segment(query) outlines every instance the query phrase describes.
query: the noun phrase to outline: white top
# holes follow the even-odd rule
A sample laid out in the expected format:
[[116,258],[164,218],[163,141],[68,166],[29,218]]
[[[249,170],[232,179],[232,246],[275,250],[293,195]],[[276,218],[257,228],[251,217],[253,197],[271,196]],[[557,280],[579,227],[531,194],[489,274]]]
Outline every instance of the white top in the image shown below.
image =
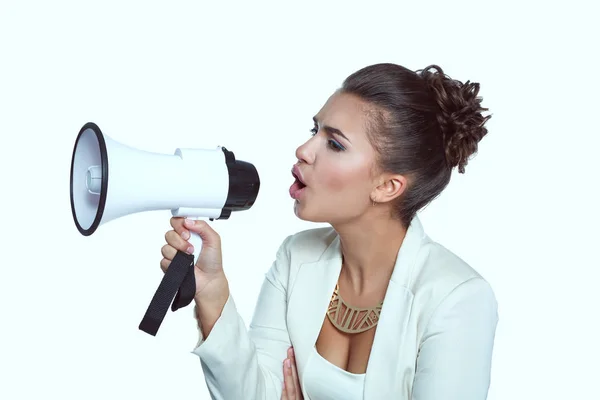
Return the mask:
[[359,374],[351,373],[331,363],[320,355],[317,350],[313,348],[306,367],[304,380],[305,390],[311,400],[363,400],[363,394],[365,374]]

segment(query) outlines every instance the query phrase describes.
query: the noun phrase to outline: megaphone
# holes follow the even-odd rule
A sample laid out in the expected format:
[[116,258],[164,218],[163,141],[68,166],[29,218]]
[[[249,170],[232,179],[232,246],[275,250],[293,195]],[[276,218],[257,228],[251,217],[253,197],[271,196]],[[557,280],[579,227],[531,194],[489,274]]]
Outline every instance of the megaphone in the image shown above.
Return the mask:
[[[236,160],[234,153],[221,146],[209,149],[177,148],[172,155],[143,151],[118,142],[103,134],[95,123],[89,121],[80,130],[76,138],[71,162],[70,185],[70,199],[73,218],[78,231],[85,236],[90,236],[102,225],[112,220],[135,213],[157,210],[170,210],[173,216],[193,218],[228,219],[232,212],[250,209],[256,200],[260,186],[259,174],[252,163]],[[194,263],[203,247],[199,234],[191,233],[190,243],[195,247],[193,256],[178,252],[164,276],[138,328],[152,335],[156,334],[171,302],[173,311],[190,303],[195,294]]]

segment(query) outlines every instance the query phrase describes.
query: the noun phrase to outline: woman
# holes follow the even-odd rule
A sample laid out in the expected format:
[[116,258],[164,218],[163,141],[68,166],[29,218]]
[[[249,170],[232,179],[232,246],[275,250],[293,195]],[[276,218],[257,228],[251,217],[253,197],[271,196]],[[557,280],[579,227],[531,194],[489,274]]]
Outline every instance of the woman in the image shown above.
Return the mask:
[[415,72],[394,64],[374,64],[349,76],[315,116],[311,138],[296,150],[297,161],[292,170],[295,180],[290,189],[296,215],[303,220],[329,223],[331,227],[307,230],[285,238],[266,277],[248,331],[236,310],[221,263],[220,237],[208,224],[173,218],[160,265],[165,272],[177,250],[190,252],[189,231],[198,232],[205,242],[194,272],[197,284],[195,313],[200,330],[200,340],[194,352],[199,356],[210,394],[217,399],[346,399],[482,400],[487,397],[495,332],[498,318],[495,296],[485,279],[461,259],[426,236],[416,214],[447,186],[454,166],[463,174],[468,160],[487,131],[478,93],[479,84],[449,79],[437,65]]

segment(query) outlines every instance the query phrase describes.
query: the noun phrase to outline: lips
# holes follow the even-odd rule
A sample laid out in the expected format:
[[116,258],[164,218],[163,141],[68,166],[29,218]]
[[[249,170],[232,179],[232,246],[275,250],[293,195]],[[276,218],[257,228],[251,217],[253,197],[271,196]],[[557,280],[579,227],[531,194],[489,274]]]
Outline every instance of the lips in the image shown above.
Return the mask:
[[302,184],[304,186],[306,186],[306,184],[303,178],[302,174],[297,166],[298,165],[294,165],[292,169],[292,174],[296,180]]
[[294,183],[290,187],[289,192],[291,197],[295,199],[299,199],[306,188],[306,184],[302,175],[298,167],[295,164],[291,172],[295,179]]

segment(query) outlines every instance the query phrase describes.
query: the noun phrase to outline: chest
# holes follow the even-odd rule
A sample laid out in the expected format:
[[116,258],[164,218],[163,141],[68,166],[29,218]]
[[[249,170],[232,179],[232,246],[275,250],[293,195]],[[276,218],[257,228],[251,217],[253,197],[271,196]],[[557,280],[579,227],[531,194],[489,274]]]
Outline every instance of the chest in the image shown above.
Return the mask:
[[[330,363],[349,372],[357,374],[365,374],[364,385],[365,399],[398,398],[411,398],[398,396],[398,392],[408,396],[413,377],[418,338],[417,338],[419,310],[413,309],[415,302],[411,291],[391,281],[386,292],[378,322],[372,328],[360,333],[348,334],[338,330],[327,320],[333,291],[339,276],[339,270],[316,264],[304,264],[297,274],[292,274],[286,314],[286,323],[290,340],[296,354],[296,364],[301,385],[305,384],[305,374],[315,351]],[[346,296],[342,293],[345,301],[355,307],[371,307],[380,299],[371,298],[363,301]],[[311,398],[305,393],[305,398]]]
[[315,345],[316,349],[321,356],[331,363],[342,369],[355,374],[362,374],[366,372],[375,334],[377,327],[375,326],[368,330],[360,333],[346,333],[341,331],[333,325],[329,318],[325,317],[318,337]]

